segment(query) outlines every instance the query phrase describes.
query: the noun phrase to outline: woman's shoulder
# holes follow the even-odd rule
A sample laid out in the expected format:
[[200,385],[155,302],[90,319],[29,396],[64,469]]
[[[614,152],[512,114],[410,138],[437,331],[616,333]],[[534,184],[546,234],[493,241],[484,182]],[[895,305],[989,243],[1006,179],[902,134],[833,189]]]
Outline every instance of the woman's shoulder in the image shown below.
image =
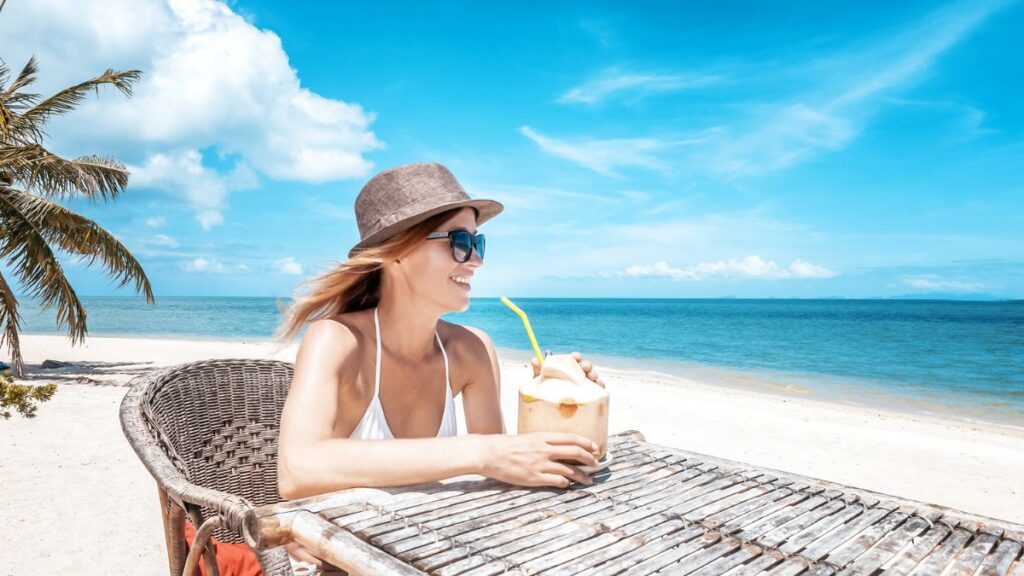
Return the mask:
[[441,319],[439,323],[439,332],[448,349],[454,352],[474,356],[489,355],[494,349],[493,342],[487,333],[481,329],[476,327],[448,322]]
[[329,334],[333,333],[337,336],[348,334],[354,337],[362,337],[368,333],[372,333],[373,328],[372,311],[368,310],[360,310],[358,311],[341,313],[322,318],[311,323],[310,330],[315,326],[321,327],[319,329]]
[[312,321],[303,336],[300,348],[306,348],[323,351],[328,354],[320,357],[333,358],[339,367],[351,361],[357,362],[359,356],[358,352],[364,345],[368,332],[372,330],[372,326],[368,328],[365,311],[361,311],[334,315]]

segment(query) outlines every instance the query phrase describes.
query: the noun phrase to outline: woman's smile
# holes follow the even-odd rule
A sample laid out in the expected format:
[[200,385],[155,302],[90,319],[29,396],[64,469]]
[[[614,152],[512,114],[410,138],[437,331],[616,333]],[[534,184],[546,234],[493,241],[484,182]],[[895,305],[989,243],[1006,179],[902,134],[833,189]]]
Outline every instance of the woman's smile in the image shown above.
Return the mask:
[[467,276],[456,275],[448,278],[462,289],[468,292],[471,288],[470,282],[471,276]]

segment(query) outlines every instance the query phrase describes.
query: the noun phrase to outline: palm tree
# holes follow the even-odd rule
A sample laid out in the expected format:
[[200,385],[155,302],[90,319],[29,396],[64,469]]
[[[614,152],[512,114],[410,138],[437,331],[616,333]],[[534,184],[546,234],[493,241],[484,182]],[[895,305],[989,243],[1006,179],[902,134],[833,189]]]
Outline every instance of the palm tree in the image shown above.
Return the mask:
[[[91,266],[98,258],[111,277],[120,281],[119,288],[132,283],[136,292],[143,292],[151,305],[155,301],[148,278],[139,263],[118,239],[95,222],[55,202],[64,199],[114,200],[128,185],[128,171],[117,159],[98,156],[86,156],[75,159],[62,158],[43,147],[45,123],[51,118],[74,110],[90,92],[97,92],[101,86],[111,85],[128,97],[142,72],[134,70],[121,72],[110,70],[95,78],[62,90],[46,99],[24,90],[36,81],[37,67],[34,56],[12,81],[7,65],[0,60],[0,261],[4,259],[32,298],[40,298],[43,310],[56,306],[58,327],[66,327],[73,346],[84,340],[87,332],[86,311],[66,277],[56,255],[56,250],[87,260]],[[21,319],[18,310],[18,301],[7,279],[0,272],[0,347],[8,346],[14,375],[24,379],[24,366],[18,337]]]

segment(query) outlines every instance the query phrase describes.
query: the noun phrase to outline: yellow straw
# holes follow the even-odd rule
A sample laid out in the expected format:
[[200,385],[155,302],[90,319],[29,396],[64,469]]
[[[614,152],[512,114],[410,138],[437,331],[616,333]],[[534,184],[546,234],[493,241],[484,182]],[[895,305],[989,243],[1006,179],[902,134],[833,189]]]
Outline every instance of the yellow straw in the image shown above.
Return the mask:
[[538,361],[538,365],[543,365],[543,357],[526,313],[519,308],[507,298],[503,296],[499,300],[520,317],[528,336]]

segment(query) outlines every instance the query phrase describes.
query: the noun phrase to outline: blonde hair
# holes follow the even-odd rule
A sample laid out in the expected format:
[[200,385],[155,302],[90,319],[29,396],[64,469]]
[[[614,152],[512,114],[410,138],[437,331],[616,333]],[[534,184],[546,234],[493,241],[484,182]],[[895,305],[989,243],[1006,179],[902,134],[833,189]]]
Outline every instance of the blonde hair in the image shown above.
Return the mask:
[[379,304],[383,265],[407,254],[426,241],[426,235],[454,215],[460,209],[454,209],[430,217],[376,246],[362,250],[346,261],[325,273],[303,281],[300,286],[311,285],[313,290],[307,295],[299,298],[289,307],[278,305],[285,317],[277,329],[275,338],[279,340],[282,346],[287,345],[306,323],[340,314],[373,308]]

